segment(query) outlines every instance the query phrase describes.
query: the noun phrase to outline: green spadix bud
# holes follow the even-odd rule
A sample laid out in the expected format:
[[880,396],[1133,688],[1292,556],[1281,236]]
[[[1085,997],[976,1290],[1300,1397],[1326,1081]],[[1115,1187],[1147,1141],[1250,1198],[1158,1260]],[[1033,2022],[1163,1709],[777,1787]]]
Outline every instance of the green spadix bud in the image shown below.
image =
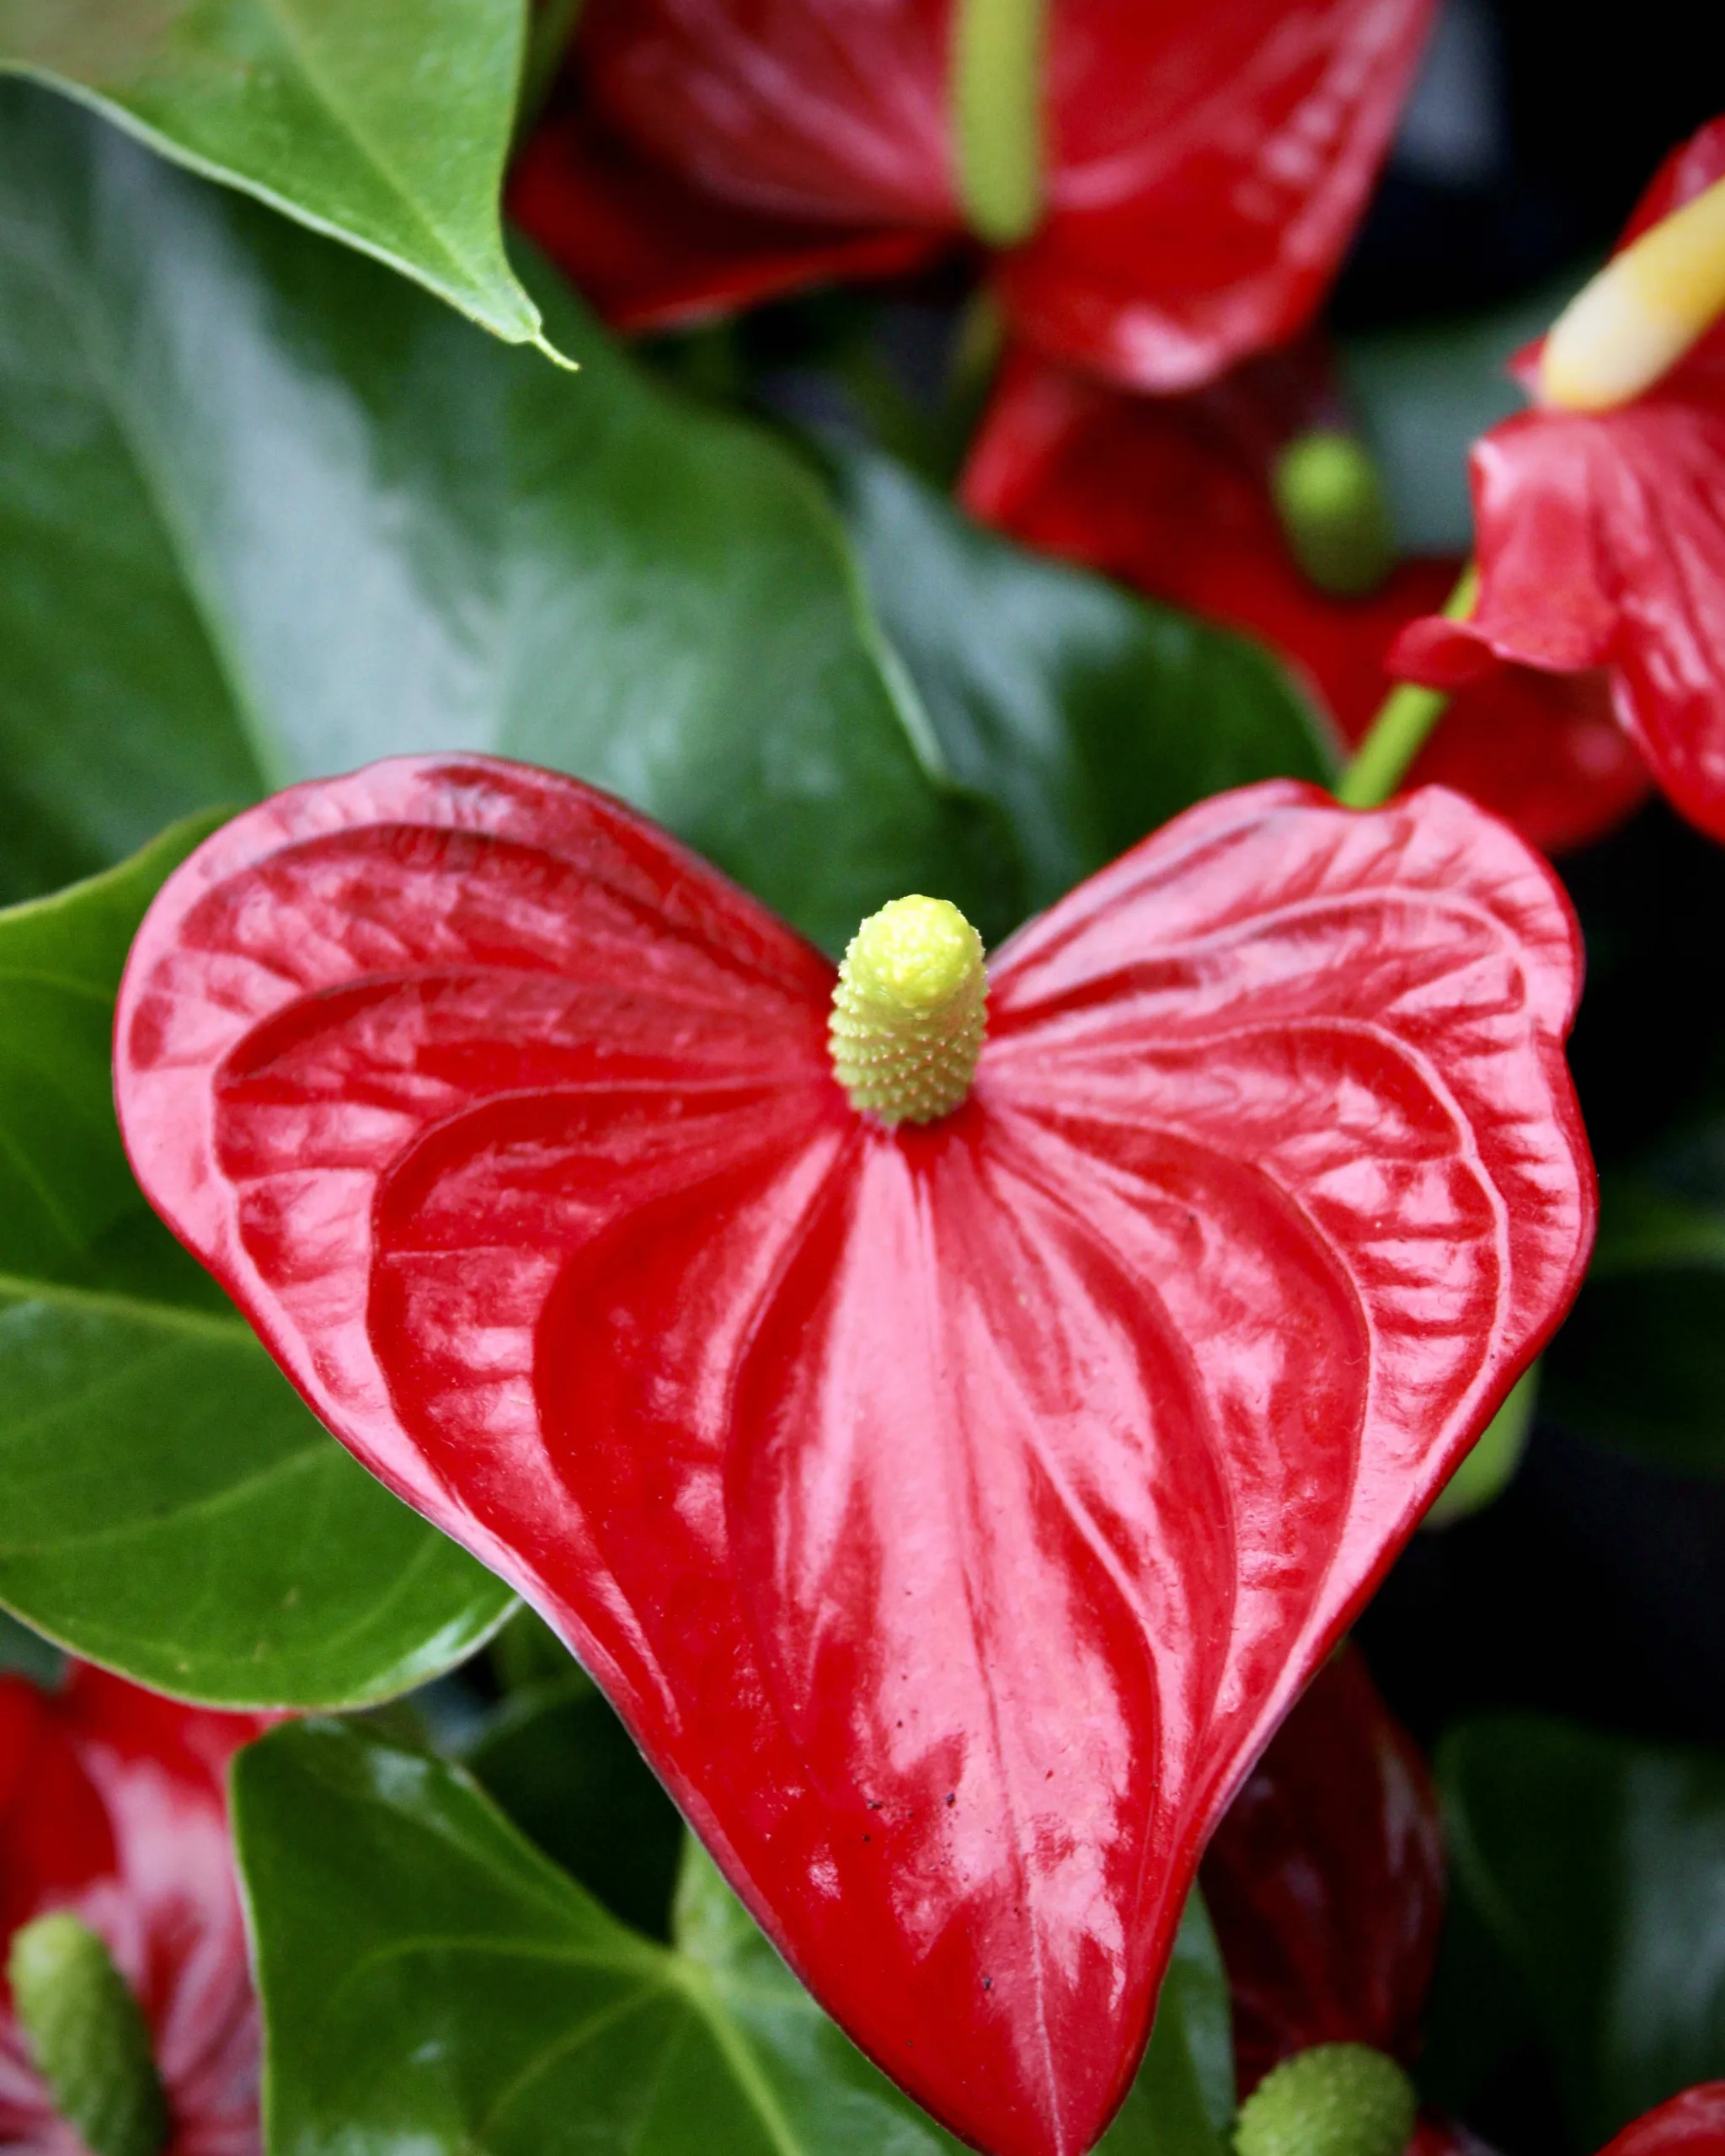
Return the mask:
[[994,246],[1013,246],[1029,237],[1040,222],[1045,207],[1044,102],[1049,0],[959,0],[953,16],[952,105],[959,191],[969,227],[980,238]]
[[1363,2044],[1334,2043],[1312,2047],[1282,2063],[1264,2079],[1241,2109],[1235,2135],[1236,2156],[1403,2156],[1416,2125],[1417,2099],[1410,2081],[1392,2059]]
[[853,1106],[889,1123],[932,1122],[959,1107],[969,1093],[985,1027],[986,978],[981,939],[960,911],[947,901],[913,894],[892,902],[862,922],[846,950],[835,992],[828,1037],[835,1072]]
[[1354,435],[1322,429],[1300,435],[1288,444],[1277,459],[1272,474],[1272,491],[1285,536],[1301,568],[1318,589],[1338,596],[1363,595],[1381,582],[1394,562],[1393,538],[1375,466],[1367,449]]
[[75,2127],[93,2156],[158,2156],[169,2137],[168,2109],[142,2011],[99,1937],[74,1915],[56,1913],[41,1916],[17,1930],[7,1966],[18,2019],[35,2062],[62,2117]]

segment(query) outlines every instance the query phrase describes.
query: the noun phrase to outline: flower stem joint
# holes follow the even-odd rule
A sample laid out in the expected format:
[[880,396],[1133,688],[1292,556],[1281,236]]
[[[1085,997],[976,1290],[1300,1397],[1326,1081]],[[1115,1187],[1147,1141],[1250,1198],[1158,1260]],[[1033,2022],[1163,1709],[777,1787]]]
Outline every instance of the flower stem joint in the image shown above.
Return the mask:
[[913,894],[893,901],[865,920],[852,939],[839,970],[828,1031],[834,1073],[853,1107],[887,1124],[932,1123],[957,1109],[969,1095],[985,1029],[987,982],[981,939],[963,914],[948,901]]

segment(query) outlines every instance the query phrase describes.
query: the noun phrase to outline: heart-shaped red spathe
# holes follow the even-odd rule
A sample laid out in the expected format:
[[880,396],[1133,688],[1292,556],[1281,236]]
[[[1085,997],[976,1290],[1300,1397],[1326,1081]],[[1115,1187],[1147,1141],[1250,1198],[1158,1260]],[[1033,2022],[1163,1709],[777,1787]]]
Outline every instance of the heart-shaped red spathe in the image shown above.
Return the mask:
[[827,1063],[828,961],[644,819],[575,782],[489,759],[403,760],[280,796],[220,831],[163,888],[133,949],[116,1023],[117,1095],[131,1156],[153,1203],[230,1289],[318,1412],[372,1470],[522,1589],[594,1672],[741,1894],[824,2004],[886,2068],[954,2130],[1000,2156],[1075,2156],[1098,2134],[1133,2072],[1179,1911],[1208,1832],[1279,1718],[1573,1295],[1591,1237],[1594,1179],[1562,1054],[1579,972],[1574,922],[1547,869],[1503,826],[1439,789],[1365,814],[1283,782],[1219,798],[1178,819],[1020,932],[992,961],[990,1030],[970,1100],[938,1124],[889,1133],[851,1109]]

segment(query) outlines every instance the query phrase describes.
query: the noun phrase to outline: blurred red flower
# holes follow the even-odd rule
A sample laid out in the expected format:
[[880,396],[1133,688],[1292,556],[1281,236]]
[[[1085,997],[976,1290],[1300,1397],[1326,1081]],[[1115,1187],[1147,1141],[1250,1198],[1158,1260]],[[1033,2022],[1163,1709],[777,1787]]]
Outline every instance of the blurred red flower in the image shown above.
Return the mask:
[[[1459,560],[1406,561],[1370,596],[1340,598],[1317,590],[1294,560],[1271,495],[1270,469],[1277,451],[1295,435],[1343,419],[1323,352],[1309,344],[1251,363],[1194,396],[1169,399],[1130,397],[1019,352],[1008,358],[964,478],[962,496],[974,513],[1026,543],[1107,572],[1149,594],[1263,639],[1290,664],[1348,747],[1359,744],[1391,685],[1384,661],[1393,640],[1407,622],[1441,606],[1461,572]],[[1448,784],[1507,819],[1531,844],[1553,852],[1602,836],[1646,796],[1646,769],[1614,721],[1603,674],[1561,676],[1503,667],[1461,691],[1411,770],[1408,782]]]
[[259,2156],[259,2029],[226,1813],[225,1771],[231,1755],[271,1718],[179,1705],[93,1668],[74,1664],[61,1690],[45,1693],[19,1676],[0,1676],[0,2145],[42,2156],[84,2156],[77,2134],[57,2116],[13,2017],[3,1968],[13,1932],[49,1910],[74,1913],[102,1938],[143,2009],[172,2111],[173,2135],[165,2156]]
[[1716,2156],[1725,2148],[1725,2081],[1716,2081],[1696,2086],[1668,2100],[1628,2125],[1600,2153],[1600,2156]]
[[[1062,0],[1053,10],[1045,75],[1046,215],[1028,238],[994,255],[992,280],[1012,329],[1044,351],[1140,388],[1183,389],[1295,333],[1311,315],[1347,243],[1391,134],[1432,12],[1431,0],[1220,0],[1203,8],[1148,8],[1140,0]],[[954,0],[590,0],[569,77],[520,159],[510,197],[513,213],[616,324],[660,327],[817,280],[910,267],[964,237],[950,109]]]
[[[1614,408],[1593,412],[1535,408],[1496,427],[1474,447],[1471,469],[1481,590],[1468,619],[1423,618],[1404,629],[1389,655],[1394,671],[1440,688],[1480,682],[1513,664],[1562,678],[1605,669],[1617,718],[1675,807],[1711,836],[1725,841],[1725,323],[1719,323],[1648,391]],[[1710,123],[1665,163],[1626,227],[1620,248],[1725,175],[1725,117]],[[1522,380],[1535,386],[1539,346],[1517,363]]]

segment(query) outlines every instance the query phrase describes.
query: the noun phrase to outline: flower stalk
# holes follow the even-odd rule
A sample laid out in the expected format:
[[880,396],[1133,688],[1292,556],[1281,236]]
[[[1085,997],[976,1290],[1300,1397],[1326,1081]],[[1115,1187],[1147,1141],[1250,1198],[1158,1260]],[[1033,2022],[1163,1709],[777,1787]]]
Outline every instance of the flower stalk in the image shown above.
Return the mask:
[[[1336,786],[1336,798],[1344,806],[1362,809],[1380,806],[1394,794],[1448,705],[1449,693],[1404,681],[1392,689]],[[1477,592],[1477,572],[1471,563],[1464,570],[1443,611],[1450,619],[1462,620],[1472,611]]]

